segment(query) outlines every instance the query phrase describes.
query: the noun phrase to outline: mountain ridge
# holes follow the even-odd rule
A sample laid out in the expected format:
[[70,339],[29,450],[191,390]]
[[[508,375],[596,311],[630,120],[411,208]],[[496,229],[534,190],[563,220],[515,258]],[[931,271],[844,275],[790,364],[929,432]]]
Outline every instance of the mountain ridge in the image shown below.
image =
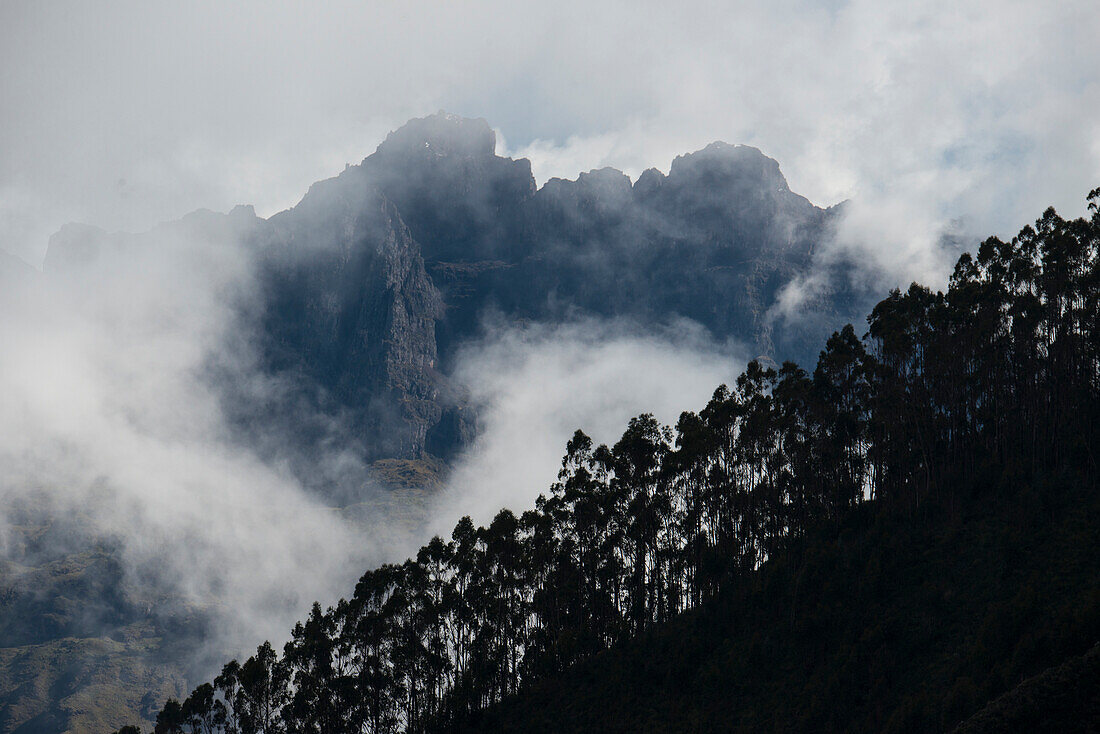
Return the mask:
[[[806,339],[794,329],[776,334],[769,314],[782,287],[811,268],[814,249],[831,236],[838,208],[821,209],[790,190],[777,162],[755,148],[717,142],[672,160],[668,175],[650,169],[633,182],[618,169],[604,168],[536,185],[529,160],[497,156],[495,134],[486,121],[441,114],[413,120],[388,135],[375,152],[331,178],[314,183],[295,206],[261,220],[250,207],[240,205],[224,216],[200,211],[141,235],[110,234],[81,226],[67,226],[51,239],[43,271],[86,268],[101,248],[153,247],[164,229],[204,230],[198,237],[243,239],[258,256],[264,302],[258,328],[268,370],[293,375],[320,388],[322,413],[351,415],[352,433],[369,458],[419,459],[430,453],[448,459],[468,447],[477,431],[476,414],[449,375],[459,345],[480,335],[485,312],[503,314],[506,323],[559,322],[581,315],[632,319],[644,325],[684,318],[697,322],[716,340],[736,339],[777,360],[797,352]],[[818,304],[833,328],[843,321],[842,299],[828,298]]]

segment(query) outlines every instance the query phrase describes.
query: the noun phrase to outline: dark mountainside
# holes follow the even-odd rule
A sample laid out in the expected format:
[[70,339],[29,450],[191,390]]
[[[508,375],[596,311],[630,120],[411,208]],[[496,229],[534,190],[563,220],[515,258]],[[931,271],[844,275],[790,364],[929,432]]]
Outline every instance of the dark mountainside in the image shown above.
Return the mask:
[[1094,645],[1100,645],[1100,493],[1094,479],[1060,476],[1032,483],[1019,480],[965,489],[966,502],[954,511],[942,503],[926,503],[917,514],[887,517],[864,513],[848,518],[841,527],[815,532],[736,591],[526,690],[451,730],[466,732],[763,732],[947,732],[972,715],[960,732],[1100,732],[1100,665]]
[[[822,210],[789,190],[776,162],[754,148],[717,143],[674,160],[668,176],[649,169],[634,183],[613,168],[594,171],[571,181],[553,179],[537,190],[528,161],[496,156],[494,134],[486,122],[440,114],[412,121],[389,135],[374,154],[332,179],[314,184],[298,206],[262,221],[244,206],[224,216],[200,212],[144,236],[113,236],[85,227],[68,227],[52,239],[44,270],[81,267],[104,247],[154,247],[165,230],[195,228],[203,238],[242,238],[254,249],[264,275],[259,319],[267,369],[301,388],[282,404],[258,406],[242,398],[228,401],[246,427],[288,422],[298,401],[306,399],[325,415],[342,417],[345,430],[337,439],[357,443],[368,459],[424,459],[427,453],[447,460],[470,443],[476,432],[476,415],[447,376],[458,345],[478,335],[487,313],[503,324],[560,322],[584,316],[624,318],[648,330],[684,317],[700,323],[715,339],[747,343],[758,354],[778,360],[805,356],[807,345],[853,316],[859,301],[851,293],[836,294],[813,310],[822,323],[776,331],[766,316],[782,287],[810,267],[814,246],[830,236],[835,210]],[[299,439],[311,438],[298,423],[291,424]]]
[[180,701],[169,699],[157,717],[156,734],[233,732],[680,732],[684,731],[1093,732],[1100,730],[1100,464],[1100,195],[1089,193],[1090,219],[1064,220],[1051,209],[1009,243],[993,237],[959,259],[945,294],[915,284],[874,307],[862,340],[850,325],[828,339],[811,374],[789,361],[776,370],[753,360],[731,390],[721,385],[703,411],[682,414],[673,432],[645,414],[632,420],[618,443],[597,446],[579,430],[568,443],[558,482],[521,516],[503,509],[486,528],[462,518],[448,541],[436,536],[411,560],[365,572],[351,596],[325,611],[317,603],[280,654],[267,642]]

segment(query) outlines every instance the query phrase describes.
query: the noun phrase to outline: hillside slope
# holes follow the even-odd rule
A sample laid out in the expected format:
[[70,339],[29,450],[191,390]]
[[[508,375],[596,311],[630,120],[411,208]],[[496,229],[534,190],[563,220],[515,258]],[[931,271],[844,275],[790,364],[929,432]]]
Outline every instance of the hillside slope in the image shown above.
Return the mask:
[[1036,734],[1074,731],[1078,729],[1095,732],[1100,730],[1100,663],[1100,643],[1085,654],[1071,659],[1023,682],[985,707],[955,730],[959,734],[981,734],[1010,731],[1028,731]]
[[[1037,486],[1004,486],[975,495],[966,510],[952,517],[944,508],[925,508],[917,518],[856,515],[835,534],[830,528],[763,568],[751,585],[510,698],[468,722],[462,731],[537,732],[912,732],[945,731],[1024,680],[1085,652],[1100,639],[1100,498],[1094,478],[1053,478]],[[987,713],[959,731],[1025,731],[1010,724],[1021,719]],[[1080,691],[1100,700],[1095,669]],[[1078,726],[1058,731],[1094,731],[1099,719]]]

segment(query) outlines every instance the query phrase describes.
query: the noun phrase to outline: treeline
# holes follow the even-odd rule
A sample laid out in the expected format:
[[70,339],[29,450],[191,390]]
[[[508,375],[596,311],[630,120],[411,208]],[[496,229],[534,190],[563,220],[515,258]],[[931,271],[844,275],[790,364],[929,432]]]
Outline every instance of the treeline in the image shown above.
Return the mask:
[[812,529],[836,524],[856,505],[873,501],[879,511],[913,513],[931,498],[948,507],[966,498],[953,495],[993,471],[1021,476],[1074,465],[1096,472],[1100,395],[1100,188],[1089,195],[1090,219],[1063,220],[1052,209],[1008,243],[992,238],[959,259],[945,294],[914,285],[906,292],[895,291],[874,308],[862,340],[850,325],[829,339],[812,374],[789,362],[775,369],[753,361],[732,389],[722,386],[700,413],[683,413],[673,431],[646,415],[633,419],[617,444],[597,446],[579,430],[569,442],[557,483],[520,517],[505,509],[485,528],[463,517],[448,540],[436,537],[404,564],[383,566],[363,575],[351,597],[324,611],[317,603],[280,655],[266,642],[244,663],[230,662],[213,682],[201,685],[183,702],[169,700],[157,718],[156,733],[437,732],[537,681],[722,593]]

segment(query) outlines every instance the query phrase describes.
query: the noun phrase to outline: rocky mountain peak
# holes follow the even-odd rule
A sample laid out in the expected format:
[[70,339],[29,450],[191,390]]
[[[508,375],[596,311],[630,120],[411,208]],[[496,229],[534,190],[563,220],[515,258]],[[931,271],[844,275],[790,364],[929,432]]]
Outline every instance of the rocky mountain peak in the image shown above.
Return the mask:
[[550,178],[538,192],[538,198],[546,205],[572,207],[595,207],[612,210],[622,210],[630,206],[633,192],[631,181],[628,176],[618,169],[607,167],[579,174],[576,180],[557,178]]
[[633,190],[637,196],[646,197],[656,194],[660,189],[666,180],[666,176],[659,170],[655,168],[650,168],[643,171],[633,185]]
[[714,142],[698,151],[679,156],[673,161],[670,168],[669,179],[677,182],[728,186],[733,185],[742,188],[766,191],[789,192],[789,188],[777,161],[767,156],[757,148],[745,145],[732,145],[722,142]]
[[440,111],[436,114],[411,120],[400,128],[390,133],[376,151],[381,156],[411,157],[445,157],[449,156],[472,157],[491,157],[495,155],[496,136],[486,120],[466,118]]
[[389,135],[375,153],[365,159],[360,169],[398,208],[428,261],[459,262],[497,258],[510,254],[518,241],[517,216],[525,201],[534,196],[536,188],[529,161],[502,157],[495,154],[495,135],[486,121],[441,113],[413,120]]
[[581,190],[602,197],[629,199],[632,189],[632,184],[628,176],[618,169],[607,167],[580,174],[577,180],[578,185]]

